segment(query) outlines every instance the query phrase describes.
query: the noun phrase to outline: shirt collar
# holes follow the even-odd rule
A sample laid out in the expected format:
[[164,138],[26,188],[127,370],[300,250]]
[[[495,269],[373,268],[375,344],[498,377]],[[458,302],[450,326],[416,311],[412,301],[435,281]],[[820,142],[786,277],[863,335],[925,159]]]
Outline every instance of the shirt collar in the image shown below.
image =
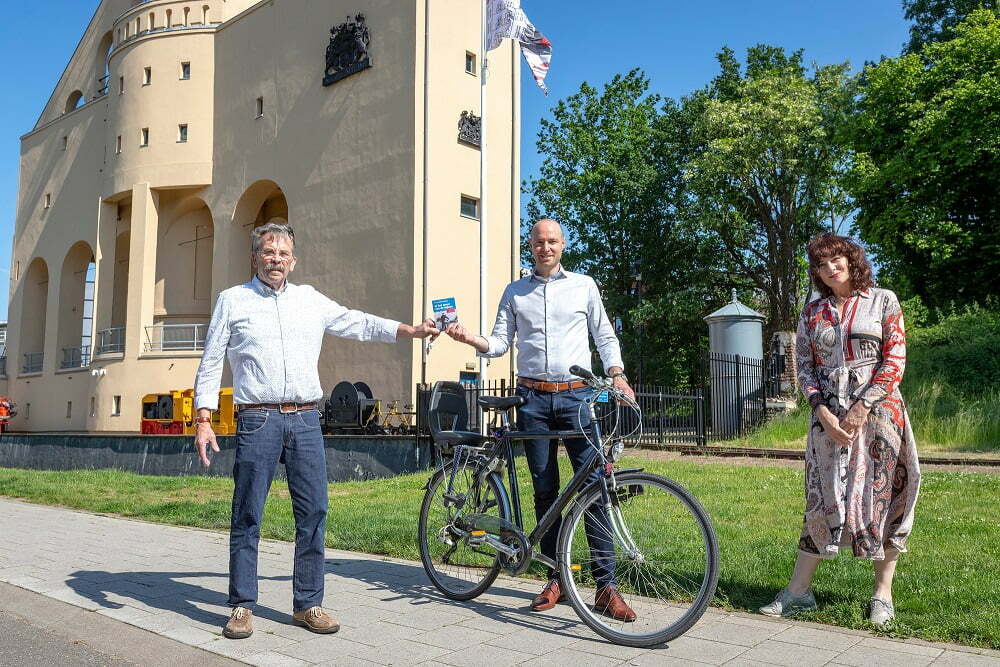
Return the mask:
[[256,291],[263,296],[268,296],[268,297],[284,293],[288,288],[290,284],[286,279],[285,283],[280,290],[275,290],[259,279],[259,277],[255,274],[252,279],[251,283],[255,291]]
[[567,277],[567,273],[560,264],[550,277],[548,280],[541,278],[533,269],[531,275],[531,279],[540,282],[548,282],[553,280],[560,279]]

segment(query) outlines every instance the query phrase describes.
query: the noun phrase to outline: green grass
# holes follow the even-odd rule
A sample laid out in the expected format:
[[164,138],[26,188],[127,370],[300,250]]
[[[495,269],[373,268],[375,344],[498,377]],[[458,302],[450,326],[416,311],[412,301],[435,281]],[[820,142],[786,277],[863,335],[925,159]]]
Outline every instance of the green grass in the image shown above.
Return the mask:
[[[988,455],[996,456],[1000,451],[1000,390],[989,391],[973,396],[963,396],[948,386],[934,381],[904,389],[904,397],[917,445],[918,453],[941,455],[951,454]],[[760,429],[742,438],[717,443],[737,446],[792,449],[804,449],[810,411],[804,407],[799,408],[771,420]]]
[[[900,620],[893,634],[1000,648],[1000,587],[997,576],[999,522],[989,509],[1000,494],[1000,476],[953,473],[926,473],[910,550],[900,563],[894,592]],[[723,557],[717,604],[738,610],[752,610],[770,599],[787,580],[794,561],[803,504],[802,471],[784,467],[753,467],[678,461],[634,460],[623,463],[642,466],[676,479],[695,492],[714,520]],[[34,502],[133,517],[151,521],[224,530],[228,528],[232,481],[227,479],[146,477],[113,471],[48,472],[0,469],[0,495],[21,498]],[[327,540],[329,547],[417,560],[416,523],[426,475],[419,474],[372,482],[331,484]],[[824,623],[871,630],[863,619],[864,606],[871,592],[871,565],[844,555],[821,568],[814,587],[821,609],[808,618]],[[277,482],[268,501],[262,534],[263,538],[293,540],[294,527],[286,485]],[[526,474],[522,474],[526,524],[532,524],[531,495]]]

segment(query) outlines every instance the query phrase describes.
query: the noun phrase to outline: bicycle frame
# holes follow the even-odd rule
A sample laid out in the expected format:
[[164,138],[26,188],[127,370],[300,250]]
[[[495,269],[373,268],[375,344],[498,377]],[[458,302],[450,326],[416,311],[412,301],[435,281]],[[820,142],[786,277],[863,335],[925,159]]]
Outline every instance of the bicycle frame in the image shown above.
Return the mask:
[[[592,473],[599,472],[597,483],[601,484],[603,505],[607,506],[610,502],[607,484],[610,473],[607,459],[601,447],[601,431],[592,401],[588,405],[591,418],[589,427],[594,440],[598,445],[577,471],[527,537],[527,541],[532,549],[531,559],[542,563],[552,568],[557,568],[558,564],[548,557],[534,550],[543,537],[586,485]],[[510,506],[515,524],[522,533],[524,529],[523,516],[513,448],[514,441],[536,439],[561,439],[571,437],[586,437],[586,430],[533,432],[525,431],[501,431],[497,432],[502,443],[501,450],[506,462],[508,477],[508,487],[507,492],[510,497]],[[504,426],[508,423],[507,413],[503,413]]]

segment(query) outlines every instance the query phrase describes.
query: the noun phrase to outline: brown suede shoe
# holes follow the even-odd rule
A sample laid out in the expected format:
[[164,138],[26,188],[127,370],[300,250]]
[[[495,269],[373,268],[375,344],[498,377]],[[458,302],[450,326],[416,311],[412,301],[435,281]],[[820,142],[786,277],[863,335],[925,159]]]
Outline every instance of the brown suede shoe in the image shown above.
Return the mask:
[[326,634],[336,633],[340,628],[340,624],[327,614],[319,606],[315,606],[309,609],[293,613],[293,624],[304,627],[315,633]]
[[564,600],[565,597],[561,590],[559,580],[555,579],[551,579],[546,585],[542,592],[532,600],[530,607],[531,611],[545,611],[551,609],[560,601]]
[[615,586],[607,586],[597,591],[595,602],[595,611],[620,621],[627,622],[634,622],[638,616],[635,613],[628,605],[620,594]]
[[223,634],[226,638],[233,639],[244,639],[249,637],[253,634],[252,621],[252,611],[246,608],[240,607],[236,607],[232,610],[230,618],[223,630]]

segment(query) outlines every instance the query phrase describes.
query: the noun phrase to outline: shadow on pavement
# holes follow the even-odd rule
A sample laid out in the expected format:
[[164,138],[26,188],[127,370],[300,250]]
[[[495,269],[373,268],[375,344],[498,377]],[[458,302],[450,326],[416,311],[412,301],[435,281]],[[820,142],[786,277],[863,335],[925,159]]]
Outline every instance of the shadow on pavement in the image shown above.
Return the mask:
[[[109,598],[109,595],[136,600],[146,606],[176,613],[196,622],[222,627],[228,620],[229,616],[196,607],[195,601],[226,607],[228,598],[226,594],[183,580],[190,579],[220,578],[228,582],[228,572],[166,572],[136,571],[119,573],[95,570],[86,571],[82,570],[72,573],[65,583],[76,593],[106,608],[115,609],[126,606]],[[282,623],[291,623],[291,615],[257,604],[253,615]],[[261,575],[260,580],[290,581],[292,576],[265,577]]]

